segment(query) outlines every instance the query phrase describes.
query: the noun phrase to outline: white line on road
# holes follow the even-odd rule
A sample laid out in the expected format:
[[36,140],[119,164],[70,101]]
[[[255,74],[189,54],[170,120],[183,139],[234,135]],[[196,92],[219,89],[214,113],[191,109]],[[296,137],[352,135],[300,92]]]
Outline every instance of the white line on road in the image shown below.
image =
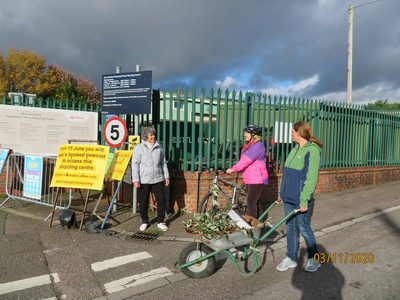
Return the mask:
[[116,292],[142,284],[161,278],[174,274],[167,268],[163,267],[162,268],[151,270],[151,271],[127,277],[107,283],[104,286],[108,293],[112,293]]
[[60,295],[62,296],[58,298],[57,297],[53,297],[44,299],[41,300],[54,300],[67,299],[65,293],[64,295]]
[[51,284],[53,282],[59,282],[60,280],[57,273],[53,273],[53,274],[34,277],[21,280],[0,284],[0,295],[25,289],[34,287],[47,284]]
[[141,253],[136,253],[134,254],[117,257],[112,259],[106,260],[100,262],[94,263],[91,266],[92,270],[96,272],[116,267],[133,262],[144,259],[148,258],[152,258],[152,256],[147,252],[139,252]]

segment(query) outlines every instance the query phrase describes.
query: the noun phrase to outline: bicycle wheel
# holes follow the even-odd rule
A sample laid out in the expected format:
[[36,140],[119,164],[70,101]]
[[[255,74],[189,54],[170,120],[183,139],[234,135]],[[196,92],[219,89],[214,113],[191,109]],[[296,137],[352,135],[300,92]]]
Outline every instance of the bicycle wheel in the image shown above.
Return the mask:
[[240,211],[239,214],[242,215],[246,215],[247,213],[247,197],[244,197],[241,201],[239,206],[238,209]]
[[212,198],[212,194],[209,190],[206,195],[202,199],[198,208],[198,213],[205,213],[206,211],[211,209],[214,215],[216,214],[218,210],[217,206],[214,206],[213,203]]
[[239,188],[239,193],[237,194],[235,203],[237,203],[236,207],[234,210],[240,215],[246,215],[247,211],[247,193],[246,193],[244,188],[245,186],[244,182]]
[[[203,243],[191,243],[185,248],[181,252],[179,256],[179,264],[182,265],[193,261],[201,257],[209,254],[214,251]],[[197,264],[192,265],[182,269],[182,272],[186,275],[192,278],[202,278],[206,277],[210,275],[214,272],[215,266],[215,256],[211,256],[209,259],[204,260]]]

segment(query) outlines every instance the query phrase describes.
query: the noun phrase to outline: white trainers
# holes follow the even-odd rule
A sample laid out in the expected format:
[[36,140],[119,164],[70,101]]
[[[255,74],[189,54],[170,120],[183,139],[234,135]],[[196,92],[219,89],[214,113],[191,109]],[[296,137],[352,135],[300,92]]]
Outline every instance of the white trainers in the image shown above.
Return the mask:
[[292,261],[289,257],[286,257],[286,258],[282,260],[282,262],[275,268],[280,271],[285,271],[289,268],[293,268],[297,267],[297,262]]
[[317,271],[320,266],[321,268],[321,264],[318,262],[317,264],[314,259],[315,258],[310,258],[312,259],[308,259],[308,262],[305,268],[305,271],[309,272],[313,272]]
[[163,231],[167,231],[169,229],[167,225],[165,224],[167,223],[158,223],[157,227],[161,230]]
[[140,227],[140,231],[144,231],[148,229],[147,228],[149,227],[149,224],[147,223],[143,223]]

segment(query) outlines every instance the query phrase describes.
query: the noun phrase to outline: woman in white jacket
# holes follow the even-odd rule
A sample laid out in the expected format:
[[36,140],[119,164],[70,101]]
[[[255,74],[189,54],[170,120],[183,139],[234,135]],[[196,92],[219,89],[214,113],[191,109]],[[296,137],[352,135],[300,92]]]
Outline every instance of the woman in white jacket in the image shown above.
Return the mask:
[[139,145],[135,146],[132,157],[132,181],[138,192],[138,197],[140,208],[140,214],[142,221],[140,228],[141,231],[145,231],[149,226],[148,208],[149,204],[149,193],[152,192],[155,196],[157,204],[157,216],[158,228],[164,231],[168,230],[168,228],[164,221],[165,211],[165,206],[164,185],[169,186],[169,174],[165,159],[164,151],[160,145],[155,139],[156,130],[150,126],[143,129],[142,136],[142,141]]

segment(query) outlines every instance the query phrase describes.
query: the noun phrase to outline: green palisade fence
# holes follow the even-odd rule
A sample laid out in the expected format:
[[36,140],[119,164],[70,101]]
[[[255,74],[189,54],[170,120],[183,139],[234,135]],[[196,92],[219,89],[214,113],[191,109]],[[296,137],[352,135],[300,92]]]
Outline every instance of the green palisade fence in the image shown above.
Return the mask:
[[3,94],[3,99],[0,104],[7,105],[13,105],[35,107],[43,108],[60,109],[80,111],[95,112],[100,112],[100,106],[95,103],[85,103],[73,101],[65,100],[48,99],[44,100],[43,98],[35,99],[29,104],[27,96],[24,102],[21,96],[13,96],[9,99],[7,99],[7,94]]
[[297,98],[228,91],[210,89],[208,95],[203,87],[199,92],[194,88],[190,89],[183,89],[157,91],[157,101],[153,101],[153,114],[157,114],[157,119],[147,116],[140,125],[140,132],[144,126],[154,126],[157,130],[157,138],[163,146],[170,170],[197,172],[200,166],[218,169],[230,167],[237,162],[244,144],[243,127],[248,124],[256,124],[263,128],[263,142],[267,148],[268,168],[272,171],[281,172],[282,164],[293,146],[290,135],[293,124],[299,121],[309,122],[313,130],[313,134],[325,143],[322,154],[322,170],[328,170],[388,166],[397,166],[400,162],[400,111],[384,109],[356,104],[350,105],[343,103]]
[[[215,90],[211,89],[207,95],[204,88],[197,92],[196,88],[180,90],[179,88],[159,91],[153,89],[152,114],[139,116],[139,134],[146,125],[157,129],[157,139],[163,147],[170,170],[193,172],[198,171],[200,166],[218,169],[229,168],[238,161],[244,144],[243,127],[249,124],[256,124],[263,128],[263,141],[267,150],[267,163],[270,170],[279,173],[282,169],[282,164],[293,146],[290,135],[293,124],[299,121],[307,121],[312,125],[313,134],[325,143],[322,154],[321,170],[330,170],[373,167],[383,167],[398,166],[400,162],[400,109],[385,109],[355,104],[349,106],[345,103],[341,103],[290,97],[274,96],[258,93]],[[100,106],[92,103],[85,104],[61,100],[38,99],[28,106],[58,109],[98,112],[101,129],[106,122],[106,116],[100,114]],[[119,115],[127,124],[129,135],[133,135],[134,115]],[[2,104],[13,105],[25,105],[20,98],[8,100],[4,94]],[[103,134],[99,131],[99,139],[104,146]]]

